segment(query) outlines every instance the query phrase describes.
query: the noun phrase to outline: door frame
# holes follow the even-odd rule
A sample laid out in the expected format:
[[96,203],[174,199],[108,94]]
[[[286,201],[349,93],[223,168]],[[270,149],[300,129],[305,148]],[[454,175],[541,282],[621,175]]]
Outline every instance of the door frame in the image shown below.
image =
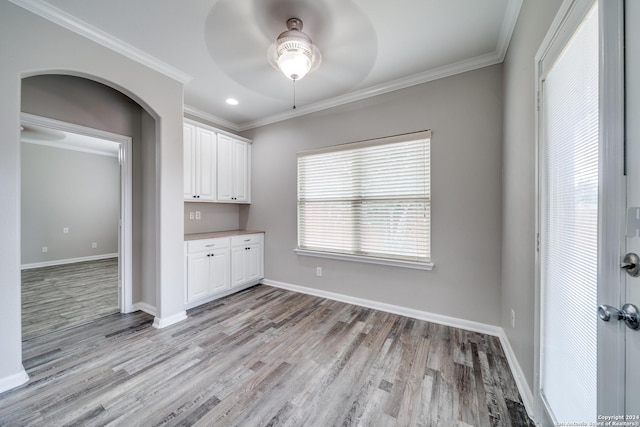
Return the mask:
[[120,181],[120,213],[118,238],[119,266],[118,279],[119,283],[118,290],[119,309],[121,313],[129,313],[133,311],[132,293],[132,272],[133,268],[132,259],[133,246],[132,241],[132,163],[131,159],[132,147],[132,138],[130,137],[66,122],[23,112],[19,118],[22,125],[31,125],[112,141],[119,144]]
[[[599,6],[600,94],[599,193],[598,302],[619,306],[624,283],[623,273],[619,267],[625,244],[626,183],[624,172],[624,0],[599,0]],[[540,183],[543,164],[541,157],[543,119],[540,114],[542,81],[544,60],[558,55],[560,50],[573,34],[587,12],[596,0],[564,0],[535,57],[535,226],[535,287],[534,360],[534,414],[536,421],[544,425],[553,425],[544,401],[540,396],[541,380],[541,326],[542,318],[541,295],[540,224],[542,208]],[[599,370],[597,374],[598,414],[624,414],[624,334],[600,334],[604,322],[598,322],[598,361],[605,361],[611,368],[606,372]],[[597,310],[594,306],[594,317]]]

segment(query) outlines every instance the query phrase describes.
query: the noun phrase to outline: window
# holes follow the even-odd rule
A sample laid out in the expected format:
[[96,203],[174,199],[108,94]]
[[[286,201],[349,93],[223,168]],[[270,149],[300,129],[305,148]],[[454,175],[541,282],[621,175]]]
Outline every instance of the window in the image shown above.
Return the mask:
[[431,269],[430,247],[430,131],[415,133],[312,150],[298,153],[298,254],[341,258],[426,269]]

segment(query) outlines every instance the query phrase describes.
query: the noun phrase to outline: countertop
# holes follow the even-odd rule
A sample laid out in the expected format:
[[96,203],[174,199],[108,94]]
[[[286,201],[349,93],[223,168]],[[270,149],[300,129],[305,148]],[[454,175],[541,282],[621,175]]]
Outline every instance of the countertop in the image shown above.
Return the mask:
[[186,241],[215,238],[226,237],[241,235],[249,234],[264,233],[264,231],[254,230],[227,230],[229,231],[210,232],[200,233],[184,234],[184,240]]

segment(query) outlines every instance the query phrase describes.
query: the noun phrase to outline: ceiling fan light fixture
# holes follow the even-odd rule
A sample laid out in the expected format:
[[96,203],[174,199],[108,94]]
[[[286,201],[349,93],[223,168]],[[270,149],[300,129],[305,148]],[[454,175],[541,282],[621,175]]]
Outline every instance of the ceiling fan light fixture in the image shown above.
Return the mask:
[[309,36],[302,31],[303,24],[301,20],[297,18],[290,18],[287,22],[287,26],[288,30],[280,34],[276,41],[275,53],[276,55],[276,63],[279,69],[291,80],[300,80],[306,75],[319,60],[320,56],[312,42]]
[[279,56],[277,62],[279,68],[290,80],[298,80],[302,78],[307,74],[311,67],[311,61],[307,56],[296,51],[287,51],[280,55]]

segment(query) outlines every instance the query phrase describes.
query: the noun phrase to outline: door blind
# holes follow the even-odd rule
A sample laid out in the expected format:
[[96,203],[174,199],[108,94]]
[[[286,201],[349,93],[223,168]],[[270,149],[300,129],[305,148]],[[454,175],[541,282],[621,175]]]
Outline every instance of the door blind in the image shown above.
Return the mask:
[[430,258],[430,131],[417,133],[320,149],[298,154],[298,249],[397,260],[428,263]]
[[540,386],[555,422],[595,422],[597,407],[597,302],[599,143],[599,77],[598,20],[597,6],[592,9],[563,50],[543,81],[543,141],[541,248],[542,372]]

